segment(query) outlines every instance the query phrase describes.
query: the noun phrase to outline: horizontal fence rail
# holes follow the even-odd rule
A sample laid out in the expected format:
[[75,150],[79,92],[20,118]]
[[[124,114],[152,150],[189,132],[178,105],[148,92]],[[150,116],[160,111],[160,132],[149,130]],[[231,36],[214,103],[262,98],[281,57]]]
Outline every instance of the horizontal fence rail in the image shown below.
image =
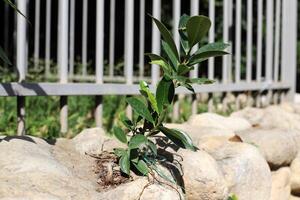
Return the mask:
[[[164,2],[160,0],[96,0],[92,1],[84,0],[16,0],[17,8],[26,15],[31,25],[20,15],[16,15],[16,21],[13,33],[8,29],[4,30],[5,40],[9,40],[9,34],[16,41],[15,52],[9,57],[14,57],[19,80],[11,83],[0,83],[0,97],[16,96],[18,101],[18,134],[25,134],[25,96],[61,96],[60,104],[61,110],[61,132],[65,134],[68,130],[68,96],[77,95],[87,95],[96,96],[95,105],[95,118],[97,127],[102,125],[103,95],[139,95],[138,84],[139,80],[145,80],[150,83],[152,91],[159,80],[161,71],[157,65],[149,65],[144,55],[145,52],[161,53],[160,33],[151,21],[147,13],[167,23],[174,37],[176,45],[180,50],[180,38],[177,30],[179,18],[183,14],[197,15],[202,14],[209,16],[212,22],[212,26],[206,38],[208,42],[222,41],[230,44],[229,50],[232,54],[217,58],[212,58],[202,64],[195,67],[190,76],[195,78],[204,76],[217,81],[211,85],[195,85],[195,95],[182,88],[176,90],[179,100],[182,95],[192,95],[192,113],[196,115],[199,98],[199,93],[208,93],[210,98],[208,102],[209,110],[213,111],[213,94],[246,93],[255,96],[255,106],[262,106],[262,96],[266,94],[268,103],[278,103],[279,95],[278,91],[285,92],[285,99],[292,99],[295,90],[297,18],[297,0],[222,0],[211,0],[207,1],[193,0],[175,0]],[[31,83],[27,81],[26,77],[35,71],[41,70],[44,74],[43,79],[51,82]],[[6,22],[11,10],[5,8],[3,16],[3,23],[7,28]],[[173,108],[173,117],[177,118],[180,110],[178,101]],[[236,104],[239,109],[239,99],[237,94]],[[170,9],[165,9],[166,3]],[[29,63],[33,58],[33,64]]]

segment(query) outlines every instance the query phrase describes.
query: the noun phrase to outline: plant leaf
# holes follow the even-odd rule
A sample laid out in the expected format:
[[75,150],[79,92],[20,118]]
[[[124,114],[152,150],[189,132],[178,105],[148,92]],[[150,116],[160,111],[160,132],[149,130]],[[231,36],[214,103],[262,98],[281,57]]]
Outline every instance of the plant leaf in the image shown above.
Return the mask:
[[117,139],[121,142],[126,144],[127,142],[127,140],[125,132],[120,128],[116,126],[113,128],[113,130],[114,134]]
[[166,135],[169,139],[177,145],[182,148],[189,149],[193,151],[196,151],[196,147],[193,145],[192,140],[189,136],[189,135],[182,131],[175,129],[169,129],[165,127],[161,126],[160,125],[159,129],[162,133]]
[[191,17],[187,22],[186,27],[190,49],[191,48],[196,44],[200,42],[202,38],[206,35],[209,29],[210,29],[211,23],[210,19],[208,17],[200,15],[201,16],[195,16]]
[[5,63],[9,65],[12,65],[11,61],[9,60],[6,54],[0,45],[0,59]]
[[133,163],[137,170],[144,176],[148,174],[149,173],[149,169],[147,165],[143,160],[139,160],[137,164]]
[[127,151],[126,153],[121,156],[119,160],[119,165],[121,169],[121,171],[128,175],[130,174],[130,164],[129,155]]
[[119,157],[120,157],[127,153],[127,151],[125,149],[121,148],[116,148],[114,149],[113,150],[115,155]]
[[194,69],[194,67],[188,67],[188,66],[184,64],[180,64],[178,67],[178,71],[177,74],[180,75],[184,75],[188,72]]
[[136,113],[144,118],[150,122],[154,123],[153,117],[152,116],[145,104],[140,100],[135,97],[131,97],[126,99],[127,103],[131,106]]
[[134,126],[132,121],[124,114],[121,114],[120,117],[121,122],[130,130],[133,130],[133,126]]
[[208,44],[202,47],[196,51],[194,55],[191,56],[188,62],[188,65],[193,65],[208,59],[208,58],[213,57],[221,56],[229,54],[225,49],[229,46],[229,44],[221,43],[217,42],[219,43],[214,43]]
[[160,113],[162,112],[163,108],[165,105],[169,105],[171,104],[174,97],[175,89],[174,84],[172,80],[167,80],[164,76],[158,84],[156,92],[156,99],[159,112]]
[[136,135],[135,135],[130,139],[129,144],[130,145],[128,145],[130,149],[133,149],[138,148],[141,146],[139,145],[145,144],[147,143],[147,139],[144,135],[138,134]]
[[179,30],[181,46],[182,46],[185,53],[187,54],[190,48],[187,35],[186,28],[186,27],[187,22],[190,18],[191,17],[185,14],[180,17],[180,18],[178,30]]
[[141,94],[145,96],[148,100],[150,102],[151,106],[153,109],[154,110],[158,113],[158,109],[156,99],[154,95],[150,90],[148,84],[144,81],[140,81],[140,90]]
[[162,36],[165,41],[170,47],[177,59],[179,59],[179,57],[176,45],[173,39],[171,34],[165,26],[165,25],[155,18],[151,16],[153,20],[158,28]]
[[148,140],[147,144],[148,146],[156,157],[157,154],[157,147],[156,146],[152,141]]
[[18,13],[21,15],[29,22],[27,18],[17,7],[11,0],[4,0],[5,4],[6,3]]
[[216,81],[205,78],[192,78],[190,79],[191,83],[200,84],[210,84],[215,82]]
[[164,72],[166,74],[170,76],[172,73],[172,68],[164,58],[158,55],[150,53],[146,53],[145,55],[149,57],[151,61],[150,64],[156,64],[160,66]]
[[172,69],[175,73],[177,70],[177,64],[179,60],[176,57],[176,56],[173,52],[170,47],[166,42],[162,40],[162,46],[164,51],[168,57],[171,63]]

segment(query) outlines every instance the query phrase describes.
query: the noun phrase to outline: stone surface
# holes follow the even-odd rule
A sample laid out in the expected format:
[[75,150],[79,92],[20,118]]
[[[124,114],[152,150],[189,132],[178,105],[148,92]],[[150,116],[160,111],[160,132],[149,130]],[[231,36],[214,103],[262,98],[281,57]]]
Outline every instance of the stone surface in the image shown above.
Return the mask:
[[300,195],[300,153],[298,153],[296,158],[295,158],[291,164],[290,168],[291,168],[292,175],[291,180],[291,184],[292,192],[297,194]]
[[75,137],[72,139],[75,148],[80,154],[84,155],[85,153],[94,154],[98,154],[102,152],[103,151],[112,151],[113,149],[114,148],[119,147],[123,147],[124,145],[115,139],[108,136],[107,136],[102,128],[89,128],[91,129],[86,129],[84,130]]
[[183,175],[184,188],[185,187],[186,198],[190,200],[223,200],[227,199],[228,195],[228,191],[224,177],[222,173],[215,160],[209,155],[206,152],[202,151],[193,152],[189,150],[180,149],[178,152],[183,158],[182,165],[184,177]]
[[287,167],[283,167],[276,171],[272,172],[272,182],[271,199],[269,200],[289,200],[291,191],[290,178],[291,180],[291,170]]
[[191,116],[187,123],[188,125],[196,127],[204,127],[215,128],[219,129],[235,131],[239,131],[247,129],[251,127],[251,124],[246,120],[242,118],[234,117],[224,117],[220,115],[213,113],[204,113],[197,115]]
[[256,125],[260,124],[261,119],[262,119],[264,114],[264,110],[262,109],[250,107],[247,107],[239,111],[234,112],[229,116],[234,117],[236,117],[243,118],[250,122],[252,126],[256,126]]
[[281,166],[289,165],[297,155],[297,146],[295,141],[293,135],[290,130],[274,129],[267,129],[255,128],[239,132],[238,134],[244,142],[257,146],[258,148],[272,168],[277,168]]
[[267,163],[256,147],[252,145],[247,144],[238,142],[224,142],[220,144],[220,145],[204,149],[215,158],[223,173],[225,177],[229,192],[237,195],[239,199],[256,200],[260,199],[264,199],[268,200],[270,198],[271,188],[271,173],[269,167]]
[[292,195],[289,197],[289,200],[300,200],[300,197],[299,197]]
[[[148,180],[143,178],[144,179],[139,179],[129,183],[124,184],[114,189],[105,192],[101,194],[99,199],[112,200],[135,200],[140,198],[140,200],[152,200],[156,199],[167,200],[180,200],[180,194],[174,189],[165,185],[156,184],[152,184],[146,187],[145,186],[148,184]],[[143,190],[144,186],[145,187],[144,191]]]

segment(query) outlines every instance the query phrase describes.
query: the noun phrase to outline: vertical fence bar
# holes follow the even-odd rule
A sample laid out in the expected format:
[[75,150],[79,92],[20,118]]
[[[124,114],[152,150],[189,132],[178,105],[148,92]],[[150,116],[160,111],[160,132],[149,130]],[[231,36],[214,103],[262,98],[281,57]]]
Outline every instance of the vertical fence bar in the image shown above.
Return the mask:
[[[17,53],[16,57],[17,68],[19,76],[19,82],[20,82],[24,81],[26,76],[27,60],[27,36],[26,31],[27,27],[26,23],[27,23],[25,18],[19,14],[17,14]],[[20,135],[25,135],[25,97],[22,96],[18,96],[17,99],[17,134]],[[27,15],[27,5],[28,1],[26,0],[18,0],[17,3],[17,8],[25,15]]]
[[[134,48],[134,0],[126,0],[125,3],[125,34],[124,53],[124,62],[125,70],[126,84],[132,84],[133,82],[133,68],[134,62],[133,58]],[[128,117],[132,119],[132,111],[131,107],[128,106],[126,112]]]
[[45,45],[45,77],[48,78],[50,74],[50,52],[51,30],[51,1],[53,0],[47,0],[46,3],[46,28]]
[[[229,0],[228,3],[229,17],[228,21],[229,25],[229,29],[230,31],[233,26],[233,0]],[[233,78],[232,68],[233,68],[232,56],[231,55],[228,59],[228,82],[232,82]],[[232,52],[233,48],[232,44],[231,31],[229,33],[229,39],[231,46],[229,48],[229,52],[233,53]]]
[[[230,13],[229,6],[229,0],[224,0],[223,5],[223,42],[225,43],[229,43],[229,11]],[[222,61],[222,81],[223,83],[227,83],[228,79],[228,65],[229,65],[228,61],[229,57],[227,56],[223,56]]]
[[[191,16],[195,15],[199,15],[199,0],[191,0],[190,4]],[[197,95],[192,94],[192,114],[197,114],[198,108],[197,109],[198,102]],[[193,78],[197,78],[198,76],[199,70],[199,66],[198,64],[194,66],[195,68],[190,73],[190,77]],[[194,53],[198,47],[198,45],[197,45],[192,49],[192,53]]]
[[[266,79],[267,83],[271,83],[272,81],[272,77],[273,59],[273,33],[274,35],[273,26],[273,0],[267,0],[266,9],[267,9],[266,12],[266,65]],[[267,104],[269,104],[271,99],[272,94],[272,90],[268,90],[267,97]]]
[[253,35],[252,31],[252,27],[253,19],[252,21],[253,16],[252,11],[253,13],[253,1],[251,0],[247,0],[247,55],[246,72],[246,80],[247,82],[251,82],[252,78],[252,43]]
[[[60,0],[58,6],[58,53],[59,51],[58,58],[58,62],[60,81],[63,84],[68,82],[68,32],[69,4],[69,0]],[[66,134],[68,129],[68,113],[67,96],[61,96],[60,102],[60,106],[61,110],[60,111],[61,133]]]
[[73,0],[70,0],[70,26],[69,37],[70,41],[69,48],[69,76],[73,78],[74,74],[74,60],[75,36],[75,2],[77,1]]
[[140,15],[139,20],[140,18],[139,33],[139,76],[141,80],[144,76],[144,56],[145,38],[145,0],[140,0]]
[[[209,31],[209,42],[212,43],[215,41],[215,0],[210,0],[209,3],[209,17],[211,21],[211,27]],[[209,58],[208,65],[208,78],[210,79],[214,79],[214,58]]]
[[109,39],[109,76],[113,77],[114,75],[114,66],[115,62],[114,58],[115,46],[115,16],[116,2],[115,0],[111,0],[110,3],[110,22]]
[[82,75],[85,77],[87,74],[87,37],[88,19],[88,0],[83,0],[83,11],[82,34]]
[[[159,31],[156,26],[152,23],[152,53],[154,53],[159,55],[160,53],[160,35]],[[153,0],[152,16],[156,18],[156,19],[160,20],[161,16],[161,0]],[[153,64],[151,67],[151,74],[152,84],[155,85],[156,85],[159,79],[160,73],[159,66]]]
[[281,50],[282,58],[282,62],[281,64],[282,68],[281,72],[282,81],[290,84],[290,88],[287,95],[287,100],[293,101],[296,85],[296,70],[297,64],[296,60],[297,56],[297,6],[297,0],[287,0],[289,1],[284,0],[282,3],[282,37],[281,35],[282,43],[282,52]]
[[[104,62],[104,0],[97,0],[96,5],[96,56],[96,83],[98,84],[102,84],[103,82],[103,72],[104,66],[103,68]],[[102,115],[103,111],[102,96],[96,96],[95,106],[96,106],[94,115],[95,115],[96,126],[101,128],[102,124]]]
[[125,68],[126,84],[132,84],[133,82],[133,67],[134,63],[133,59],[134,37],[134,1],[132,0],[126,0],[125,3],[125,25],[124,52],[124,62]]
[[274,81],[277,82],[278,82],[279,78],[279,61],[280,53],[279,55],[280,49],[280,35],[281,17],[281,0],[276,0],[276,9],[275,26],[275,38],[274,61]]
[[257,15],[257,50],[256,67],[257,65],[256,74],[256,80],[257,82],[261,82],[262,66],[262,41],[263,19],[263,0],[257,0],[258,7],[257,12],[258,12]]
[[38,68],[39,60],[39,49],[40,43],[39,38],[40,36],[39,32],[40,34],[40,0],[35,0],[35,17],[34,34],[34,68],[36,69]]
[[[172,31],[175,43],[178,49],[178,46],[180,50],[180,38],[178,30],[179,20],[180,20],[181,6],[181,0],[173,0],[173,27]],[[174,101],[173,111],[172,120],[176,120],[175,121],[179,119],[180,112],[179,103],[179,99],[181,98],[174,98],[178,101]]]
[[236,0],[236,14],[235,19],[236,17],[235,26],[235,81],[236,83],[240,82],[240,78],[241,60],[241,18],[242,14],[241,5],[241,0]]

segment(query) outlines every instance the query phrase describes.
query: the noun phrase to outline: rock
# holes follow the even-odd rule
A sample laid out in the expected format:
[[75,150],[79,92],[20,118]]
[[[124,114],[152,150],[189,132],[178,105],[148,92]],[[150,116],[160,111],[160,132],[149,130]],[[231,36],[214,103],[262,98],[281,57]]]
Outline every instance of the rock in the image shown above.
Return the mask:
[[239,131],[247,129],[251,127],[251,124],[246,120],[242,118],[234,117],[224,117],[220,115],[213,113],[205,113],[197,115],[191,116],[187,123],[188,125],[196,127],[205,127],[221,129],[235,131]]
[[300,200],[300,197],[295,196],[291,195],[289,198],[289,200]]
[[261,119],[262,119],[264,114],[264,110],[262,109],[250,107],[247,107],[243,109],[232,113],[230,116],[233,117],[243,118],[247,120],[252,126],[256,126],[256,125],[260,124]]
[[180,149],[178,152],[183,158],[183,160],[181,164],[183,169],[183,174],[184,174],[183,178],[186,196],[187,199],[192,200],[223,200],[227,199],[228,195],[228,191],[224,177],[217,164],[215,160],[209,155],[203,151],[200,150],[196,152],[189,151],[191,150]]
[[300,119],[300,115],[293,113],[288,112],[281,108],[277,106],[270,106],[265,109],[264,115],[259,124],[261,127],[266,128],[274,128],[289,129],[296,130],[300,131],[300,122],[299,124]]
[[198,146],[203,143],[203,139],[206,143],[209,139],[213,140],[215,139],[222,140],[226,140],[226,141],[235,136],[235,134],[232,130],[216,128],[214,127],[203,127],[199,128],[199,127],[192,126],[186,123],[182,123],[184,124],[166,124],[165,126],[169,128],[172,128],[181,130],[185,132],[192,138],[194,145]]
[[292,174],[291,181],[291,188],[293,193],[296,194],[300,195],[300,151],[297,155],[297,156],[293,161],[290,166]]
[[[113,189],[105,192],[101,194],[99,199],[112,200],[134,200],[139,199],[139,195],[140,196],[140,200],[151,200],[155,199],[168,200],[172,199],[176,200],[180,200],[180,196],[176,190],[172,188],[162,184],[162,185],[156,183],[152,184],[147,187],[144,186],[148,184],[148,180],[144,178],[140,178],[132,182],[121,185],[116,188]],[[143,192],[143,187],[145,187],[145,188]]]
[[293,135],[290,130],[274,129],[265,129],[255,128],[247,130],[237,133],[241,138],[245,142],[257,146],[260,151],[272,168],[277,168],[283,166],[289,165],[296,156],[297,152],[297,146],[295,141]]
[[94,154],[98,154],[102,152],[103,151],[111,151],[114,149],[112,148],[122,147],[125,145],[119,142],[115,139],[108,136],[107,136],[102,128],[89,128],[91,129],[86,129],[84,130],[75,137],[72,139],[74,144],[75,149],[81,154],[84,155],[85,153]]
[[284,167],[274,172],[272,172],[272,184],[271,199],[269,200],[289,200],[290,195],[291,191],[290,178],[291,180],[291,171],[288,167]]
[[271,188],[271,173],[269,167],[267,163],[256,147],[252,146],[253,145],[237,142],[224,142],[216,147],[214,147],[204,149],[216,160],[222,171],[224,175],[230,193],[236,194],[239,199],[254,200],[267,200],[270,198]]

